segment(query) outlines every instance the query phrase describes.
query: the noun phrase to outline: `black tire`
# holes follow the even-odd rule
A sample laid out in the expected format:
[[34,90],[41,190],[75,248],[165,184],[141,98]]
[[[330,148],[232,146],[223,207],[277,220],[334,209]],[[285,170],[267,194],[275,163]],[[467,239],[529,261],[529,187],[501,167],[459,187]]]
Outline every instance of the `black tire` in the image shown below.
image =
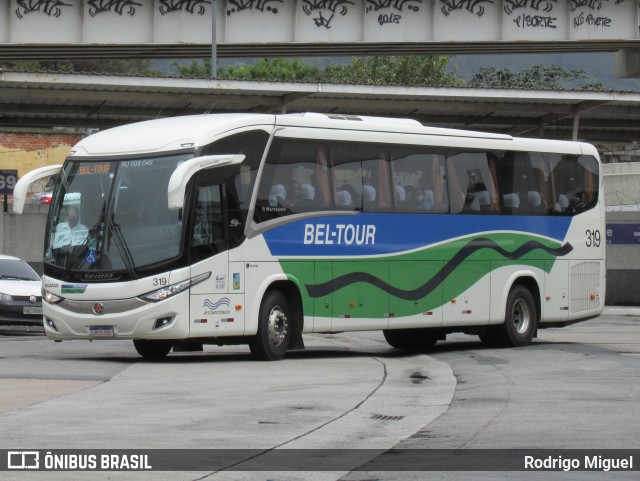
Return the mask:
[[284,295],[279,291],[274,290],[267,293],[263,300],[260,308],[257,333],[251,340],[249,344],[250,350],[256,359],[270,361],[282,359],[285,355],[290,343],[291,333],[289,321],[290,313],[287,301]]
[[526,287],[519,285],[515,285],[512,289],[508,297],[506,307],[504,324],[496,327],[496,338],[500,345],[506,347],[516,347],[525,346],[530,344],[536,331],[538,316],[535,301],[530,291]]
[[134,346],[139,355],[146,359],[161,359],[167,356],[173,346],[173,341],[138,340],[133,340]]
[[427,350],[435,345],[439,338],[438,333],[428,329],[398,329],[394,330],[383,330],[383,334],[389,345],[395,348],[411,351],[422,351]]

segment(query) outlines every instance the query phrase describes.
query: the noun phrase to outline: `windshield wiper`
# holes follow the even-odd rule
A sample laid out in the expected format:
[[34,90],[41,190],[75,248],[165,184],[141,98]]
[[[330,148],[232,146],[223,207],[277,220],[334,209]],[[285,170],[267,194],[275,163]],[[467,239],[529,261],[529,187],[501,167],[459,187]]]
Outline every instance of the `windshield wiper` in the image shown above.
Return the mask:
[[35,280],[29,278],[17,276],[9,275],[2,275],[1,274],[0,279],[9,280],[19,280],[30,281]]
[[113,222],[113,213],[108,219],[107,226],[111,228],[112,236],[116,244],[118,250],[126,267],[127,271],[131,277],[137,277],[137,274],[135,270],[135,263],[131,254],[131,252],[121,231],[119,224]]

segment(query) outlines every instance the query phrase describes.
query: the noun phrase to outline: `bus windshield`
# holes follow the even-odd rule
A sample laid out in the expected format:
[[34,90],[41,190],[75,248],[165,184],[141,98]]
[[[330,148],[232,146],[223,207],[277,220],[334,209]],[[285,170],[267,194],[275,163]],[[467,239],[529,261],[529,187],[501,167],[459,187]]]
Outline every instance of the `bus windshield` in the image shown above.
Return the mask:
[[167,189],[169,178],[179,164],[193,157],[191,153],[178,155],[128,160],[68,160],[63,169],[53,201],[47,227],[45,245],[45,264],[69,271],[125,271],[134,277],[138,268],[177,258],[180,254],[182,221],[179,212],[168,210]]

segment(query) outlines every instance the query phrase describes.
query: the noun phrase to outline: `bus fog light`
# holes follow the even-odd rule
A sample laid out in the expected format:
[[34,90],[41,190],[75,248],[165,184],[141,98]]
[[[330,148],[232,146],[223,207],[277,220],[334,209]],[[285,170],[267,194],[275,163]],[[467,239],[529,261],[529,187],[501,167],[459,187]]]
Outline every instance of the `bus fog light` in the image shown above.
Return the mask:
[[173,317],[167,317],[163,318],[160,318],[155,321],[153,328],[153,330],[157,330],[168,326],[172,323],[173,319]]
[[58,330],[54,323],[51,319],[47,318],[45,318],[45,323],[47,327],[54,331],[58,332]]

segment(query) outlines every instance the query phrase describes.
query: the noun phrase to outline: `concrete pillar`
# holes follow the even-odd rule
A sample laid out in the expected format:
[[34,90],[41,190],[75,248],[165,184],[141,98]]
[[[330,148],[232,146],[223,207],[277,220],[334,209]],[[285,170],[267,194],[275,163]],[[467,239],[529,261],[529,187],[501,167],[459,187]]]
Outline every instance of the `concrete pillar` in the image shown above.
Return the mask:
[[621,78],[640,78],[640,49],[625,48],[620,50],[615,53],[615,76]]

